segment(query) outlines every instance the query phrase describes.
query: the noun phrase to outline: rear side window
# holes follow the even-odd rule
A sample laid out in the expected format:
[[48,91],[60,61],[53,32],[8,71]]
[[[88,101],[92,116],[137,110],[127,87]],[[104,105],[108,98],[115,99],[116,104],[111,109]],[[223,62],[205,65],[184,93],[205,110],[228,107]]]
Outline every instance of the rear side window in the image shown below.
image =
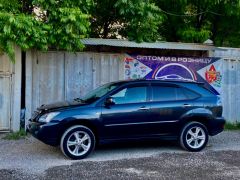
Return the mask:
[[202,96],[208,97],[211,96],[215,96],[215,93],[212,92],[203,85],[201,84],[194,84],[188,83],[190,84],[185,83],[187,84],[184,84],[184,88],[185,87],[189,89],[193,89],[194,91],[195,92],[196,92]]
[[153,101],[172,101],[176,100],[176,89],[175,87],[171,87],[157,86],[152,86],[152,93],[153,93],[152,95]]
[[206,96],[212,96],[216,94],[209,89],[203,85],[199,84],[201,85],[198,85],[199,89],[198,91],[199,91]]
[[189,100],[194,99],[199,97],[200,96],[196,93],[192,91],[185,88],[176,88],[177,100]]
[[194,99],[198,97],[200,96],[196,93],[192,91],[185,88],[178,87],[174,87],[156,86],[152,86],[152,95],[153,101],[170,101],[185,100],[189,100]]

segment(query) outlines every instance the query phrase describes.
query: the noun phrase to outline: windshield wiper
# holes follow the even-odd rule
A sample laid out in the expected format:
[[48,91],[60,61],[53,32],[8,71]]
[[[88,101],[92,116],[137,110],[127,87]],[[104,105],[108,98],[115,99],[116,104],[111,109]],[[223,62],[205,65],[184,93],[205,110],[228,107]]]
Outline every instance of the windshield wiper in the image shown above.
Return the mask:
[[79,98],[75,98],[74,101],[81,102],[85,102],[83,99]]

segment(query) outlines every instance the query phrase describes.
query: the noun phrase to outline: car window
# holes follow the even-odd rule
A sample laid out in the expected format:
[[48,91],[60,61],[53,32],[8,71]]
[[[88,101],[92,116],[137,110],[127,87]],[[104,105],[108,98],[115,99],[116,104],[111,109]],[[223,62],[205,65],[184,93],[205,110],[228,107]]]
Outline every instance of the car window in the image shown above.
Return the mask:
[[172,87],[156,86],[152,86],[153,100],[154,101],[168,101],[185,100],[189,100],[194,99],[198,97],[200,96],[196,93],[192,91],[185,88],[177,87]]
[[176,88],[177,98],[177,100],[187,100],[194,99],[200,96],[196,93],[185,88]]
[[171,87],[157,86],[152,86],[152,93],[153,93],[152,95],[153,101],[171,101],[176,100],[176,89],[175,87]]
[[146,102],[147,98],[147,87],[141,86],[143,87],[131,87],[125,88],[119,91],[111,96],[116,104],[124,104],[135,103]]
[[[81,100],[86,103],[91,103],[97,100],[101,97],[103,96],[112,90],[122,84],[116,83],[109,83],[104,85],[103,85],[95,89],[96,90],[91,91],[86,95],[79,100]],[[78,99],[79,98],[75,99],[78,100]]]

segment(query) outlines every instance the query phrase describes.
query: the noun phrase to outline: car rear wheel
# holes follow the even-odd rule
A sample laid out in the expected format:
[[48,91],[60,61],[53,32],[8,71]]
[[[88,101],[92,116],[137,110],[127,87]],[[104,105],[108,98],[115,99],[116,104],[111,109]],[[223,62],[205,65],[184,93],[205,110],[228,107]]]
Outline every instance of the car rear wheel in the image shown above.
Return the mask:
[[208,133],[207,129],[202,123],[196,122],[191,122],[187,124],[186,124],[182,130],[181,132],[180,139],[180,145],[185,149],[189,151],[195,152],[200,151],[207,145],[208,139]]
[[84,126],[78,125],[77,126],[73,126],[66,130],[64,134],[62,136],[60,146],[62,151],[64,155],[72,159],[82,159],[88,156],[93,150],[95,146],[95,137],[93,132],[88,128]]

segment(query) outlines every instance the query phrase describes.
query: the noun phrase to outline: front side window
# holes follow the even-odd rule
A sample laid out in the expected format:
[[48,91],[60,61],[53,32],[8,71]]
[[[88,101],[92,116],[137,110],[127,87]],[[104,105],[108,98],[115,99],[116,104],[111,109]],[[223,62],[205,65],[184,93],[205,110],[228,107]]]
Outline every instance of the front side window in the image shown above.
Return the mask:
[[109,83],[107,84],[106,84],[95,89],[96,90],[91,91],[86,95],[82,98],[80,99],[84,102],[87,103],[91,103],[97,100],[108,93],[112,90],[116,88],[122,84],[120,83]]
[[111,96],[116,104],[122,104],[137,103],[146,102],[147,98],[147,87],[141,86],[143,87],[128,87],[121,90]]

